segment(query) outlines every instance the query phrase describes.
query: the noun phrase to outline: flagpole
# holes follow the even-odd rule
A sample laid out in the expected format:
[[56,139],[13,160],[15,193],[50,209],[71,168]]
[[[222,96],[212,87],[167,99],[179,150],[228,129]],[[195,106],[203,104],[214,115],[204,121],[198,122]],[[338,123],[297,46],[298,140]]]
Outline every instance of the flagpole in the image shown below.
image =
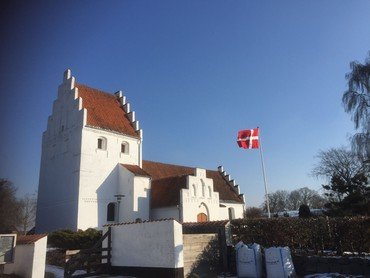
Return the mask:
[[262,147],[260,131],[259,134],[259,147],[261,160],[263,175],[264,182],[265,194],[267,208],[268,214],[268,218],[271,218],[269,202],[269,199],[267,187],[267,183],[265,171],[264,161]]

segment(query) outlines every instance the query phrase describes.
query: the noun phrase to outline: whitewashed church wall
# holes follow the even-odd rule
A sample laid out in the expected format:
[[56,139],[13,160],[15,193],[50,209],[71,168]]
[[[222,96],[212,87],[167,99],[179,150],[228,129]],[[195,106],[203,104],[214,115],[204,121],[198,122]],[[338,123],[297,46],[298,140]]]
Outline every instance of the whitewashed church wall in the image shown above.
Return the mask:
[[78,188],[81,147],[81,132],[84,121],[86,117],[85,112],[82,108],[81,99],[77,98],[76,90],[72,89],[74,86],[74,78],[64,79],[63,84],[59,86],[58,93],[58,98],[54,101],[52,113],[48,120],[47,129],[43,134],[42,143],[42,150],[38,194],[37,212],[36,221],[36,232],[39,233],[47,232],[62,228],[77,229],[77,206]]
[[139,218],[143,220],[149,220],[150,212],[150,191],[151,183],[150,178],[146,177],[140,177],[136,176],[134,179],[134,190],[132,216],[131,216],[133,221]]
[[176,206],[171,206],[173,207],[168,207],[151,209],[150,214],[151,215],[150,218],[152,220],[167,219],[171,218],[177,220],[177,221],[181,221],[180,217],[179,216],[179,208]]
[[136,176],[122,166],[119,167],[119,185],[118,194],[126,195],[122,199],[120,205],[119,222],[130,222],[134,221],[139,218],[143,220],[149,220],[150,200],[150,178],[144,177]]
[[[112,258],[111,260],[112,266],[139,267],[170,268],[181,268],[184,266],[183,259],[183,242],[182,225],[173,220],[141,223],[128,224],[112,226]],[[107,240],[105,240],[102,245],[107,247]],[[108,229],[105,226],[104,232]]]
[[[107,216],[107,207],[109,203],[118,201],[114,195],[121,194],[118,189],[122,187],[119,180],[119,163],[128,164],[139,164],[139,140],[131,137],[88,127],[84,127],[82,131],[82,136],[80,176],[79,201],[78,228],[81,229],[92,227],[102,228],[102,225],[106,224]],[[121,153],[121,146],[122,142],[127,142],[129,146],[129,153],[125,154]],[[98,149],[98,139],[103,137],[106,143],[104,149]],[[122,198],[122,206],[126,200],[130,197]],[[120,209],[120,213],[126,210]]]
[[200,212],[206,214],[209,221],[221,220],[219,213],[219,193],[213,191],[213,180],[206,177],[206,170],[198,168],[196,167],[195,176],[188,175],[187,180],[187,188],[180,191],[180,198],[182,206],[182,222],[197,222],[197,216]]
[[132,173],[122,166],[120,166],[119,169],[119,184],[117,194],[121,194],[125,196],[122,199],[120,205],[119,219],[118,222],[130,222],[134,221],[133,217],[132,216],[133,207],[134,193],[134,179],[135,177],[133,173]]
[[234,219],[243,218],[244,214],[244,204],[229,202],[224,201],[220,201],[220,204],[226,207],[220,207],[220,215],[221,219],[229,219],[229,208],[232,208],[234,212]]

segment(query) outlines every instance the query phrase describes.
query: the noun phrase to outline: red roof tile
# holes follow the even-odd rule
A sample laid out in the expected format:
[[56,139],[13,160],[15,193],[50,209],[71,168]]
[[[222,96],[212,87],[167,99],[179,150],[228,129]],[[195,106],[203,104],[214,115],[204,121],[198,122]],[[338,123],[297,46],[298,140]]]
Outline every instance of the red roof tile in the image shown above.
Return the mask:
[[48,235],[44,234],[35,234],[33,235],[18,236],[17,239],[16,244],[19,245],[23,245],[32,244],[39,240],[40,239]]
[[122,164],[120,164],[136,176],[140,176],[149,177],[151,176],[141,168],[140,167],[136,165]]
[[102,226],[105,227],[112,227],[117,226],[130,225],[137,224],[148,223],[159,222],[170,221],[174,221],[179,222],[175,219],[171,218],[163,218],[165,219],[150,220],[146,220],[134,222],[124,222],[116,223],[106,224]]
[[[180,191],[182,188],[186,188],[186,176],[195,174],[195,168],[170,164],[168,164],[150,161],[143,161],[143,170],[152,176],[151,201],[151,207],[155,208],[179,205]],[[206,170],[206,177],[213,179],[214,191],[218,192],[220,200],[237,202],[238,203],[243,203],[243,199],[233,190],[233,185],[224,178],[220,172],[216,171]]]
[[126,116],[126,112],[124,111],[115,95],[110,94],[81,84],[75,84],[78,89],[78,96],[82,98],[82,102],[83,108],[87,109],[87,125],[103,129],[117,132],[135,137],[139,137],[139,133],[134,129],[129,120]]

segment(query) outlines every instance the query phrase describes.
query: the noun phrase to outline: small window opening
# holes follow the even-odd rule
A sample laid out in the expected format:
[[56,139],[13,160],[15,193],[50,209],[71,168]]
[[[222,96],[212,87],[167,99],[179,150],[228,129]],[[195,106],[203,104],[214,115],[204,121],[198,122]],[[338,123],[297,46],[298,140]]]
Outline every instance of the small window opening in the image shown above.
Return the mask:
[[129,146],[127,142],[123,142],[121,145],[121,153],[125,153],[125,154],[129,153]]
[[106,139],[104,138],[98,138],[97,143],[97,148],[102,150],[106,150]]
[[229,207],[228,209],[229,219],[230,220],[235,219],[235,213],[234,208]]
[[109,203],[107,207],[107,221],[115,221],[115,216],[116,204],[114,203]]

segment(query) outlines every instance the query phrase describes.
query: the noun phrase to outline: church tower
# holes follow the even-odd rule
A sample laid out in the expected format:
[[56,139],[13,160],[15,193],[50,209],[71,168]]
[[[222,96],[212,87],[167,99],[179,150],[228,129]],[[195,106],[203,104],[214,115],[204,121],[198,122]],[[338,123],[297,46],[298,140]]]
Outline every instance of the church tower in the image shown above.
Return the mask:
[[[109,221],[126,220],[131,220],[135,217],[149,219],[149,199],[150,188],[149,177],[142,177],[141,186],[134,187],[135,177],[128,177],[122,168],[121,164],[140,167],[142,163],[142,131],[139,127],[139,123],[135,118],[135,112],[130,110],[130,105],[121,91],[111,94],[77,83],[70,70],[64,72],[63,82],[58,89],[58,96],[53,105],[52,114],[48,120],[47,128],[42,137],[42,150],[39,185],[36,224],[37,232],[51,231],[62,228],[69,228],[73,230],[84,229],[91,227],[100,228]],[[147,204],[140,204],[144,209],[134,215],[136,194],[145,196]]]

